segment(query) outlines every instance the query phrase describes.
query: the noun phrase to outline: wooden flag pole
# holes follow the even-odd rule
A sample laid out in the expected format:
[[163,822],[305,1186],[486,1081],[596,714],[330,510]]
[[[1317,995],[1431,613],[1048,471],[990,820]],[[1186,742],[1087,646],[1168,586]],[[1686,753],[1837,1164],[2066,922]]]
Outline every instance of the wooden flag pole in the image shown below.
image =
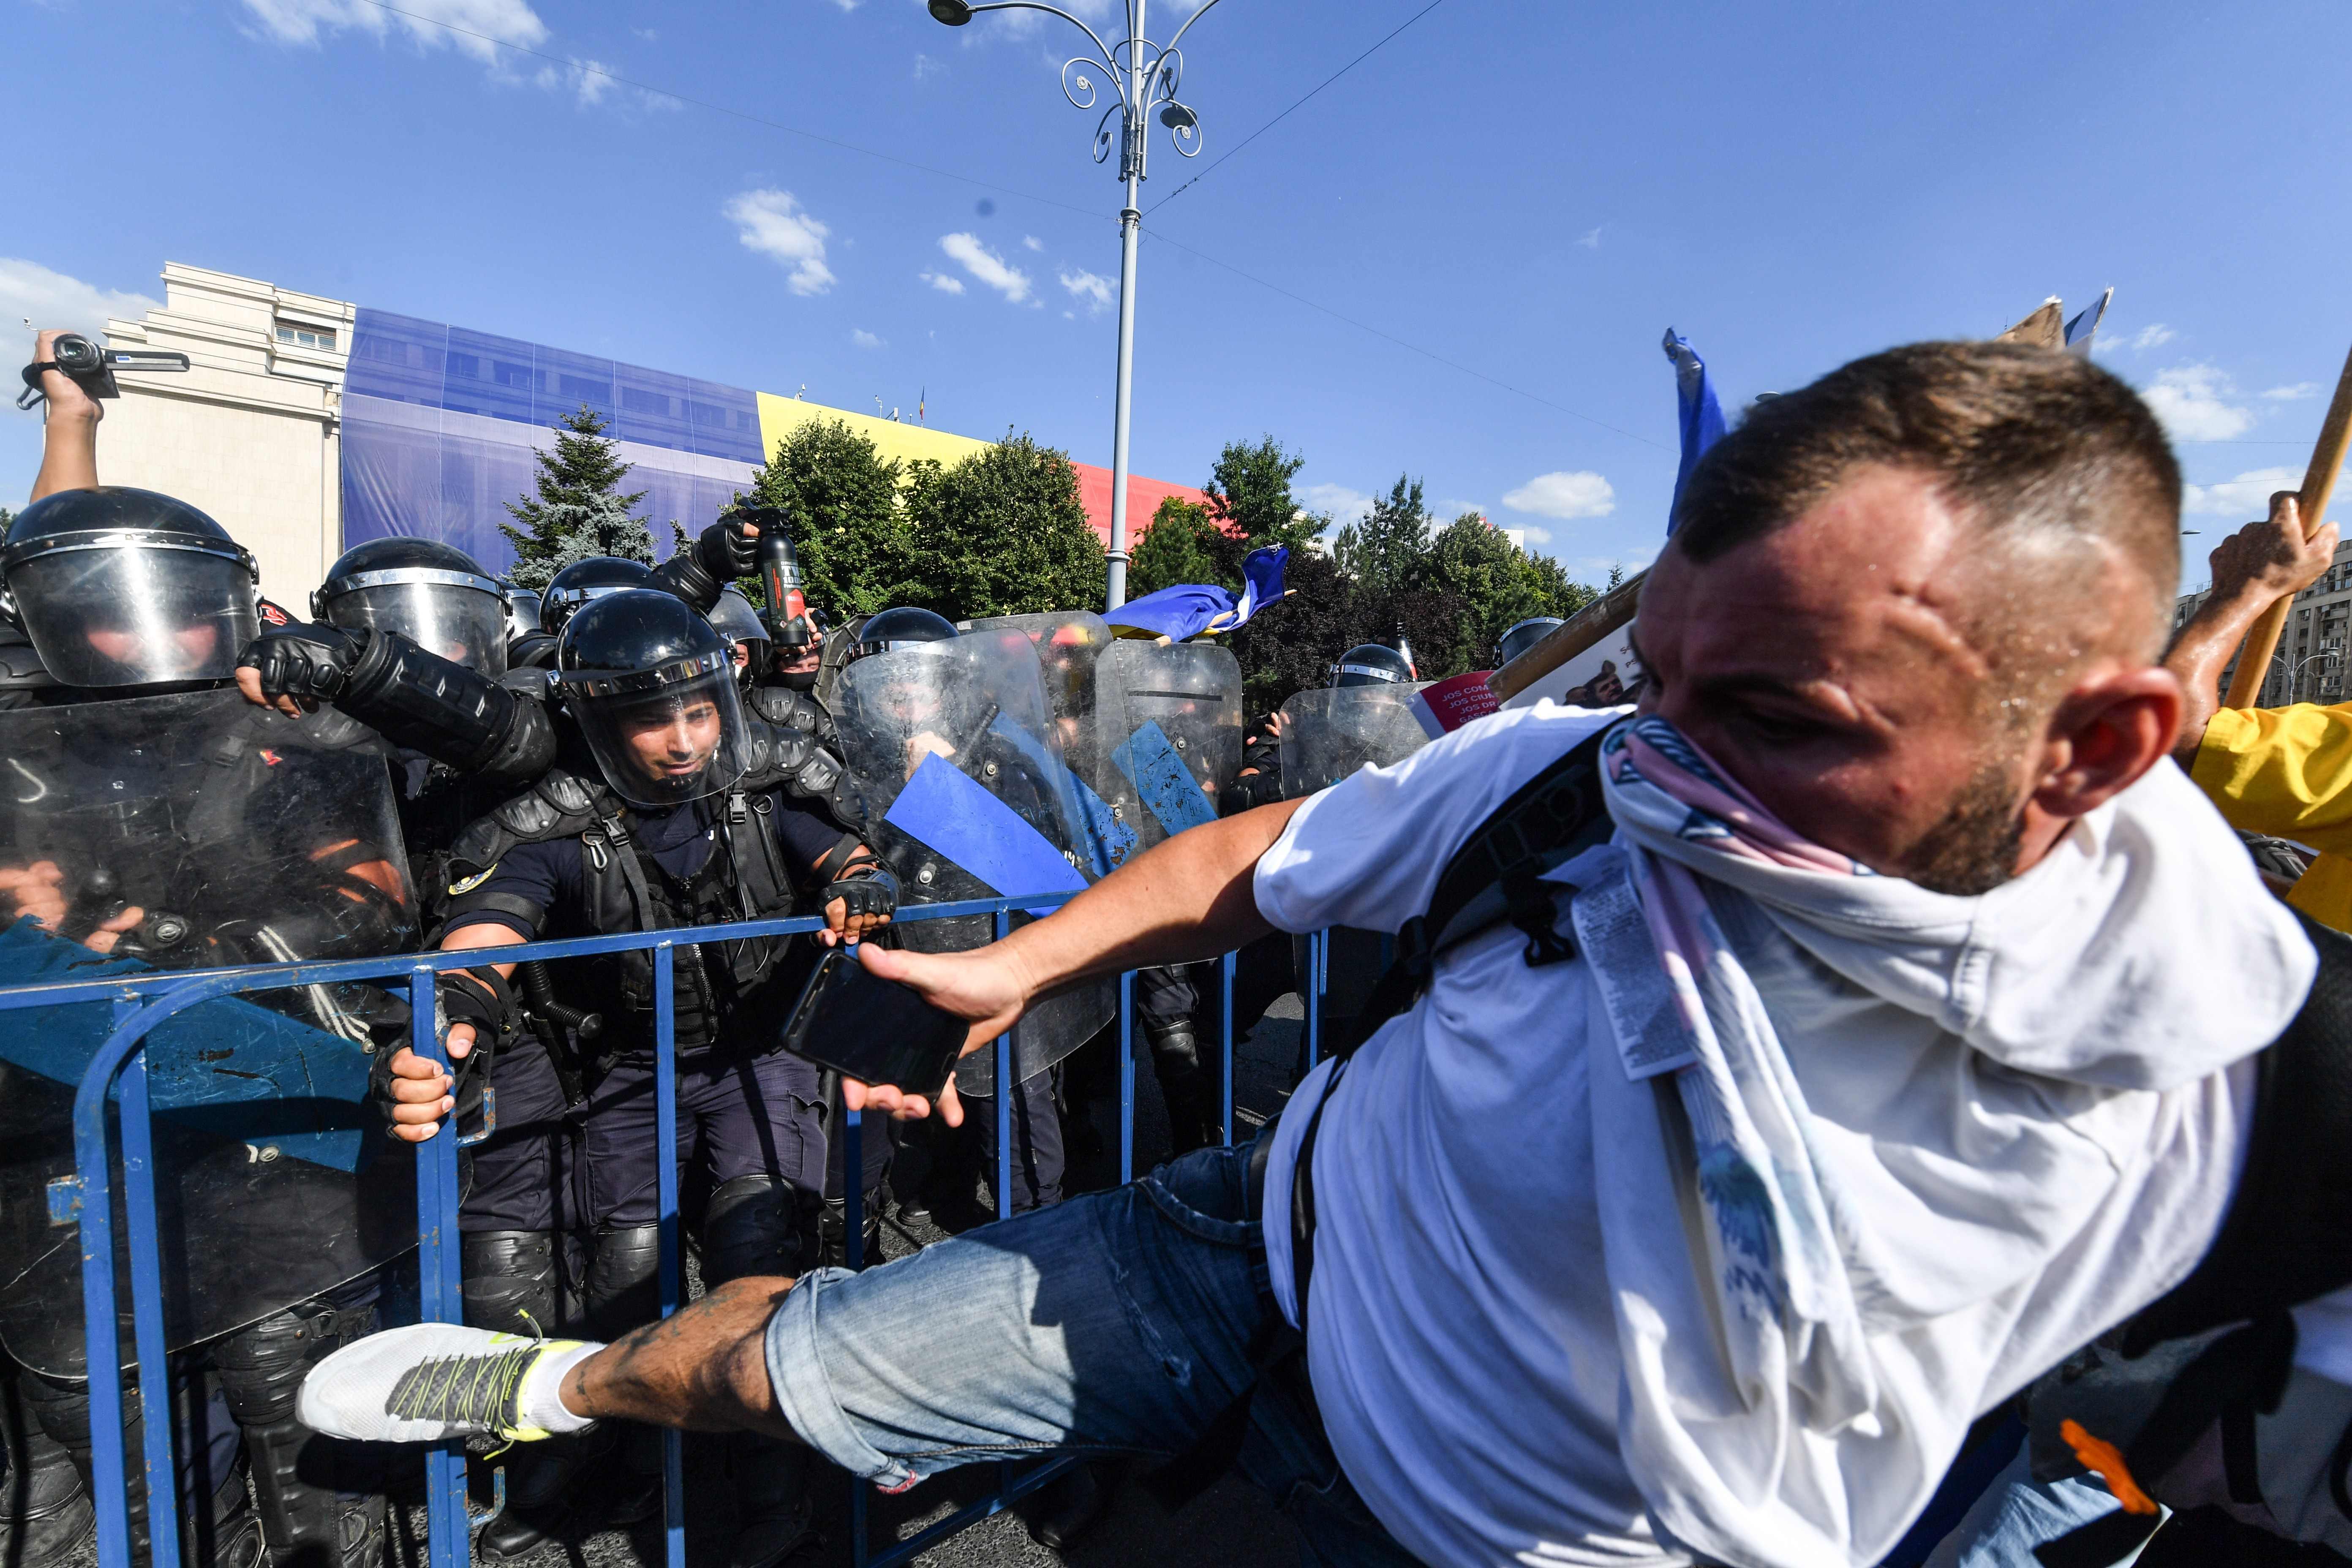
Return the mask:
[[[2352,357],[2348,355],[2299,492],[2299,518],[2306,540],[2324,528],[2326,509],[2352,435]],[[2249,629],[2224,703],[2234,710],[2257,706],[2268,668],[2285,626],[2293,597],[2278,598]]]

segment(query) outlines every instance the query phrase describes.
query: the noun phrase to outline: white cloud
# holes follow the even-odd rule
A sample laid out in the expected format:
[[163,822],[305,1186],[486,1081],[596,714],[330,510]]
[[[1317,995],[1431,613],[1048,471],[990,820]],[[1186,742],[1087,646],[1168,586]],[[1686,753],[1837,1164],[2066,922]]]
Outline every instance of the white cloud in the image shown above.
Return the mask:
[[1596,251],[1600,247],[1601,237],[1604,226],[1596,226],[1580,237],[1575,243],[1579,247]]
[[1519,534],[1523,541],[1523,548],[1528,549],[1550,543],[1553,538],[1553,531],[1539,526],[1529,524],[1520,524],[1511,531]]
[[2239,437],[2256,421],[2254,411],[2225,401],[2236,394],[2229,377],[2212,364],[2192,363],[2158,372],[2152,386],[2142,389],[2142,396],[2176,441],[2226,441]]
[[855,11],[862,4],[864,0],[830,0],[831,4],[845,14]]
[[247,10],[268,37],[285,44],[317,46],[322,34],[352,28],[383,38],[393,23],[420,47],[450,46],[486,63],[496,62],[499,42],[533,48],[548,39],[549,28],[526,0],[405,0],[403,15],[356,0],[243,0]]
[[1299,494],[1308,510],[1329,514],[1337,523],[1345,524],[1359,521],[1370,510],[1373,500],[1371,496],[1338,484],[1326,483],[1307,486]]
[[103,289],[28,260],[0,257],[0,327],[12,333],[20,330],[22,319],[30,318],[36,329],[71,329],[96,339],[102,333],[108,318],[137,320],[149,310],[162,309],[162,301],[141,293]]
[[2127,345],[2136,351],[2143,351],[2160,346],[2173,340],[2178,333],[2162,322],[2152,322],[2144,327],[2126,341]]
[[851,335],[853,343],[859,348],[866,350],[879,350],[887,347],[887,342],[876,334],[862,329],[854,329]]
[[2271,388],[2259,395],[2265,399],[2278,401],[2292,401],[2314,397],[2321,389],[2320,384],[2310,381]]
[[774,189],[757,189],[738,194],[722,209],[723,216],[739,226],[739,238],[742,246],[769,257],[788,269],[787,286],[795,295],[808,296],[826,292],[836,279],[825,262],[825,241],[831,230],[808,214],[791,193]]
[[1003,261],[971,233],[963,232],[943,236],[940,241],[940,249],[951,259],[961,265],[975,280],[1000,292],[1010,302],[1018,304],[1030,300],[1033,282],[1027,274]]
[[2304,476],[2301,468],[2273,467],[2241,473],[2232,479],[2206,486],[2186,485],[2183,504],[2184,513],[2234,516],[2242,522],[2267,517],[2270,496],[2276,491],[2299,489]]
[[1601,474],[1591,471],[1556,471],[1538,476],[1503,496],[1503,504],[1510,510],[1562,520],[1605,516],[1615,511],[1614,489]]
[[1045,248],[1043,241],[1034,236],[1025,236],[1023,240],[1024,247],[1033,252],[1041,252]]
[[609,74],[611,68],[601,62],[591,59],[575,62],[568,68],[577,103],[583,108],[593,107],[600,101],[614,84]]
[[1059,282],[1076,300],[1085,303],[1090,313],[1099,313],[1111,306],[1116,297],[1116,286],[1110,279],[1082,269],[1075,271],[1064,271],[1059,274]]
[[960,296],[965,293],[965,285],[961,279],[950,274],[938,273],[928,270],[919,275],[920,279],[938,290],[951,295]]
[[920,82],[934,75],[943,72],[946,68],[943,63],[929,55],[919,52],[915,58],[913,75],[915,80]]

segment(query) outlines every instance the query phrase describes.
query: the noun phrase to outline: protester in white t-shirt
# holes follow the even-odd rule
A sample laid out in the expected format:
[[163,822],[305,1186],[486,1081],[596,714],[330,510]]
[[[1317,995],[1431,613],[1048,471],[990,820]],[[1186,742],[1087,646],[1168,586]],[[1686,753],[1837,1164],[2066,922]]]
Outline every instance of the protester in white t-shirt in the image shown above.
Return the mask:
[[[1244,1466],[1278,1482],[1318,1562],[1873,1563],[1931,1496],[1973,1417],[2189,1273],[2228,1205],[2248,1106],[2246,1059],[2279,1034],[2312,982],[2314,952],[2207,805],[2166,764],[2180,692],[2157,661],[2177,573],[2178,471],[2156,422],[2126,386],[2084,361],[2009,345],[1928,344],[1871,357],[1759,409],[1698,466],[1640,607],[1644,688],[1638,717],[1544,706],[1474,723],[1399,765],[1176,837],[1004,942],[972,954],[866,953],[992,1040],[1034,998],[1089,974],[1202,957],[1276,929],[1395,928],[1423,910],[1455,849],[1517,787],[1597,732],[1613,840],[1555,868],[1549,930],[1497,926],[1440,953],[1425,992],[1339,1070],[1320,1068],[1255,1152],[1205,1151],[1130,1188],[978,1231],[867,1275],[737,1283],[614,1347],[506,1344],[441,1324],[395,1331],[341,1352],[306,1384],[302,1419],[331,1435],[409,1441],[486,1429],[528,1437],[604,1416],[787,1432],[889,1487],[972,1458],[1107,1446],[1171,1453],[1206,1432],[1280,1319],[1300,1321],[1292,1222],[1298,1151],[1316,1121],[1305,1395],[1275,1363],[1253,1405]],[[880,1085],[851,1100],[906,1116],[934,1107]],[[431,1122],[444,1108],[423,1092],[395,1115]]]

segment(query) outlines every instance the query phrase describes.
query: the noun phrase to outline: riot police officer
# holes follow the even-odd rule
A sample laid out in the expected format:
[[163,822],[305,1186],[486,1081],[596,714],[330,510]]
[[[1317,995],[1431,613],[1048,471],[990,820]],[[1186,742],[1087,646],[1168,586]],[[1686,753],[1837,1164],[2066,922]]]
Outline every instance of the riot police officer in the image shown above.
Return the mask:
[[[231,682],[239,653],[262,624],[256,563],[216,521],[182,501],[144,489],[105,487],[58,490],[30,506],[11,524],[0,559],[7,605],[53,684],[37,693],[48,707],[205,691]],[[244,1564],[259,1556],[263,1537],[279,1563],[356,1563],[381,1547],[385,1507],[362,1477],[345,1476],[345,1489],[313,1481],[323,1447],[291,1415],[301,1374],[340,1339],[372,1327],[375,1285],[365,1277],[274,1311],[212,1345],[211,1355],[228,1405],[243,1429],[262,1508],[257,1522],[247,1514],[242,1480],[218,1484],[215,1475],[189,1489],[213,1497],[209,1538],[215,1561]],[[87,1479],[89,1412],[86,1386],[28,1376],[25,1387],[44,1428],[65,1443]],[[73,934],[98,952],[191,945],[178,925],[170,932],[134,905]],[[64,892],[41,862],[16,868],[0,885],[0,911],[64,929],[44,907]],[[344,895],[364,905],[379,882],[405,889],[404,872],[375,869],[383,851],[353,846],[357,858],[321,870],[345,882]],[[247,962],[294,955],[280,921],[264,948],[201,962]],[[360,937],[347,953],[398,951],[398,940]],[[145,1537],[144,1488],[132,1497],[134,1535]],[[142,780],[123,779],[113,786],[129,796]],[[231,746],[229,755],[247,764],[257,754]],[[43,781],[62,803],[73,790]]]
[[817,694],[824,633],[814,608],[801,615],[781,616],[771,608],[759,613],[771,639],[768,671],[750,688],[749,700],[755,713],[768,721],[802,730],[830,748],[837,743],[834,718]]
[[1409,683],[1419,679],[1409,652],[1377,642],[1367,642],[1349,648],[1331,668],[1330,685],[1339,689],[1373,684]]
[[[604,595],[577,609],[561,639],[556,689],[583,758],[582,772],[561,767],[460,835],[443,950],[488,948],[537,938],[666,929],[823,910],[834,933],[854,938],[886,922],[896,906],[897,883],[835,812],[840,767],[800,734],[744,719],[726,637],[676,595],[640,588]],[[812,1265],[825,1156],[817,1069],[773,1048],[777,1020],[805,977],[813,944],[769,938],[680,947],[674,959],[678,1140],[706,1284],[753,1274],[798,1274]],[[653,953],[641,950],[554,965],[563,994],[603,1017],[586,1095],[583,1138],[593,1242],[585,1290],[589,1331],[611,1337],[656,1316],[658,1239]],[[747,1436],[735,1440],[740,1509],[736,1568],[772,1563],[807,1536],[809,1515],[797,1448]],[[453,1058],[496,1054],[515,1033],[509,964],[445,973],[442,994]],[[399,1121],[418,1085],[434,1107],[444,1078],[404,1050],[390,1062]],[[635,1445],[620,1512],[649,1505],[659,1488],[658,1449]]]
[[1566,622],[1561,617],[1538,616],[1522,619],[1507,629],[1498,640],[1493,658],[1493,668],[1499,670]]
[[756,609],[740,590],[730,584],[721,590],[716,604],[708,613],[708,617],[730,643],[740,686],[748,693],[767,673],[770,664],[771,634]]

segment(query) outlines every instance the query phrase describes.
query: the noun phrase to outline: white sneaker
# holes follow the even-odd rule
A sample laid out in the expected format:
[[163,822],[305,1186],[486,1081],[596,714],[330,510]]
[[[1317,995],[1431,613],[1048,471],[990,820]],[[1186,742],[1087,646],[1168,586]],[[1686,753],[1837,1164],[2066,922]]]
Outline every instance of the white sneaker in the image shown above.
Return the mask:
[[524,1423],[522,1412],[532,1407],[526,1395],[548,1396],[526,1386],[549,1358],[584,1348],[585,1342],[528,1338],[446,1323],[427,1323],[397,1328],[368,1336],[333,1352],[310,1371],[301,1384],[297,1415],[302,1424],[327,1436],[362,1441],[399,1443],[432,1442],[488,1433],[509,1443],[547,1438],[552,1433]]

